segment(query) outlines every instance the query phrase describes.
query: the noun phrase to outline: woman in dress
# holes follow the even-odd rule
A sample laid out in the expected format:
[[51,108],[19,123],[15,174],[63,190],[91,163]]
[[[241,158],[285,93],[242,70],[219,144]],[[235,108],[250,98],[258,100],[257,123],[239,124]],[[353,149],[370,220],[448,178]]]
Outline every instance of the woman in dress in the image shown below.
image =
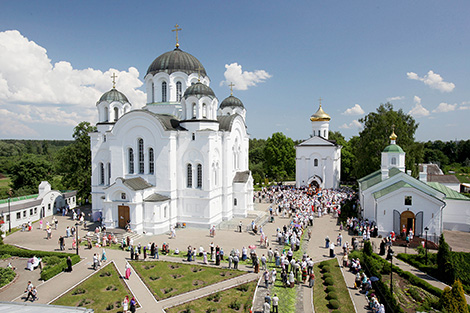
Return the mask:
[[101,261],[103,262],[107,261],[106,252],[104,248],[102,251]]
[[123,313],[127,313],[128,312],[129,302],[129,298],[127,294],[124,299],[122,304],[123,308]]
[[131,268],[129,263],[126,263],[125,272],[125,279],[129,279],[131,274]]

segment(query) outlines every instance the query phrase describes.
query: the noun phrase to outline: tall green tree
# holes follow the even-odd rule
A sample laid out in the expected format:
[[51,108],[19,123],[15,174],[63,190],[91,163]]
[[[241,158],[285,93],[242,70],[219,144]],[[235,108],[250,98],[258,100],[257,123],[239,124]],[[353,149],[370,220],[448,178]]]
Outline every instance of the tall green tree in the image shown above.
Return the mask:
[[91,160],[90,139],[88,135],[91,132],[96,131],[96,127],[92,126],[89,122],[80,122],[74,129],[73,137],[75,141],[70,145],[59,150],[57,158],[58,162],[57,166],[57,170],[62,176],[62,184],[68,189],[77,190],[77,197],[84,199],[88,199],[91,191]]
[[353,180],[352,173],[355,156],[352,151],[352,147],[350,142],[346,141],[343,135],[338,131],[333,132],[331,130],[329,133],[329,140],[335,140],[337,144],[342,145],[341,156],[341,181],[345,182]]
[[11,178],[11,187],[14,191],[16,195],[20,195],[37,193],[38,187],[41,181],[50,181],[52,177],[52,164],[43,157],[41,156],[25,154],[18,162],[14,164],[10,170]]
[[406,168],[411,170],[417,174],[417,163],[422,162],[423,156],[423,149],[422,144],[416,143],[414,137],[418,124],[411,115],[404,113],[402,109],[395,111],[391,103],[382,104],[377,108],[377,112],[372,112],[359,120],[363,125],[363,130],[359,133],[359,138],[353,147],[353,152],[356,158],[353,175],[358,178],[362,177],[380,168],[381,160],[381,152],[391,143],[389,138],[393,129],[393,125],[395,125],[395,132],[398,137],[397,143],[406,153]]
[[272,137],[268,138],[264,149],[264,156],[265,160],[264,164],[265,172],[271,178],[278,180],[283,180],[287,178],[295,178],[295,151],[293,139],[286,137],[282,132],[277,132],[272,135]]
[[451,284],[455,278],[455,270],[451,255],[450,248],[446,241],[445,242],[444,234],[441,234],[439,240],[439,246],[437,256],[437,260],[438,272],[442,280]]

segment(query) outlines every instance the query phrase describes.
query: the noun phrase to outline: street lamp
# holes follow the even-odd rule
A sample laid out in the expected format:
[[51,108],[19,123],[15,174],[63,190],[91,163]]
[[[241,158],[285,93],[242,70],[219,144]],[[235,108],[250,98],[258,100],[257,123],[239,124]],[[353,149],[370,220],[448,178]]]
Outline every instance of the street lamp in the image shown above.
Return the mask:
[[76,254],[79,255],[79,235],[78,237],[79,223],[77,222],[75,223],[76,231]]
[[11,217],[10,204],[12,192],[12,191],[11,187],[8,192],[9,196],[8,197],[8,210],[9,216],[8,214],[9,218],[9,233],[11,233]]
[[390,271],[391,269],[390,278],[390,291],[393,296],[393,287],[392,283],[393,275],[392,277],[393,271],[393,257],[394,253],[391,249],[389,253],[390,257],[391,265]]
[[427,236],[429,228],[428,227],[424,227],[426,228],[424,229],[426,234],[425,243],[425,248],[426,262],[426,266],[428,262],[428,252],[427,254],[428,246],[428,242],[427,244],[428,239],[427,239],[428,237]]

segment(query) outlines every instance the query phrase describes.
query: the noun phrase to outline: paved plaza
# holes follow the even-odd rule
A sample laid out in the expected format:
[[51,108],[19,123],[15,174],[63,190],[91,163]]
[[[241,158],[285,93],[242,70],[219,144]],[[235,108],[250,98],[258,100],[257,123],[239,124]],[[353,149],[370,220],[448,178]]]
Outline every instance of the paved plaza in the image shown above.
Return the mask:
[[[244,225],[242,233],[237,232],[235,226],[241,220],[233,220],[233,223],[225,223],[216,232],[214,237],[209,236],[209,230],[193,228],[176,229],[176,238],[169,238],[168,234],[149,236],[140,236],[133,244],[155,242],[160,248],[163,242],[169,243],[172,250],[177,248],[184,253],[189,245],[198,249],[202,245],[207,251],[211,242],[223,248],[226,255],[234,248],[239,250],[250,245],[256,245],[257,256],[267,255],[267,248],[259,246],[259,237],[251,232],[246,232],[246,228],[256,216],[267,214],[270,204],[266,203],[256,203],[254,215],[241,221]],[[17,267],[17,277],[13,283],[0,290],[0,301],[13,301],[22,302],[25,296],[24,292],[28,279],[38,288],[39,298],[37,302],[46,304],[51,302],[69,290],[94,273],[92,263],[93,253],[101,253],[101,248],[86,249],[82,246],[79,251],[82,261],[74,266],[72,273],[62,273],[45,282],[39,281],[39,270],[31,271],[25,270],[26,260],[15,258],[12,263]],[[165,308],[180,304],[228,288],[247,282],[260,279],[262,273],[255,274],[250,266],[241,265],[240,269],[246,271],[247,274],[158,302],[137,275],[131,275],[130,279],[125,281],[141,306],[138,312],[158,312]],[[31,232],[17,232],[5,238],[5,243],[12,244],[30,249],[50,251],[59,251],[58,239],[60,235],[65,235],[65,227],[75,225],[75,221],[68,217],[58,216],[59,222],[57,230],[53,230],[52,239],[47,241],[44,230],[39,230],[37,223]],[[315,218],[310,241],[305,240],[303,247],[308,255],[316,262],[329,259],[328,251],[325,247],[325,237],[336,238],[340,231],[336,223],[336,219],[329,215],[319,218]],[[354,281],[354,275],[343,268],[343,274],[357,312],[367,312],[365,295],[352,288]],[[302,284],[298,287],[298,297],[295,311],[314,312],[312,298],[314,290]],[[289,223],[290,219],[276,216],[273,223],[266,223],[263,227],[263,231],[268,235],[271,249],[283,249],[278,245],[275,237],[277,228]],[[123,272],[126,264],[130,259],[129,252],[107,249],[108,262],[114,262],[119,271]],[[255,298],[254,312],[260,311],[266,288],[259,287]],[[396,263],[401,266],[410,268],[406,270],[414,271],[418,276],[431,281],[431,278],[401,262]],[[181,258],[169,257],[160,255],[160,259],[178,262],[186,262]],[[72,238],[66,238],[66,252],[75,253],[71,248]],[[342,231],[343,239],[351,242],[351,238],[346,231]],[[79,231],[81,237],[88,231],[80,227]],[[443,289],[442,283],[435,280],[434,284]],[[339,247],[336,254],[341,258]],[[378,238],[373,245],[378,246]],[[195,263],[203,263],[199,259]],[[0,262],[0,266],[7,265]],[[222,263],[223,268],[228,265]]]

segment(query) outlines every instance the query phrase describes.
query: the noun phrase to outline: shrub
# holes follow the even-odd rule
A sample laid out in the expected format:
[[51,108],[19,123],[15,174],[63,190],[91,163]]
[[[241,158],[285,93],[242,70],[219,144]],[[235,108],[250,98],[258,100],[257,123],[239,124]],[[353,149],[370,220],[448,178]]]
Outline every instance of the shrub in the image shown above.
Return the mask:
[[[41,272],[41,279],[45,281],[64,271],[67,267],[66,260],[66,258],[62,258],[62,260],[57,264],[53,266],[45,266]],[[72,264],[76,264],[80,261],[80,257],[77,255],[72,255],[71,260],[72,260]]]
[[333,286],[328,286],[326,287],[326,291],[327,293],[331,292],[335,292],[336,290],[337,289]]
[[364,243],[363,253],[368,256],[372,255],[373,251],[372,246],[370,240],[366,240]]
[[0,268],[0,287],[2,287],[6,285],[11,282],[15,278],[16,274],[12,269],[8,268]]
[[334,285],[334,280],[330,277],[324,280],[324,284],[327,286],[331,286]]
[[438,273],[440,274],[440,278],[447,282],[453,282],[455,278],[455,274],[454,265],[452,261],[451,254],[449,246],[446,242],[443,234],[440,235],[439,242],[439,247],[437,257]]
[[72,295],[78,295],[83,294],[87,291],[86,290],[82,288],[79,288],[75,289],[72,293]]
[[338,299],[338,296],[336,292],[329,292],[327,295],[327,299],[330,300],[334,299]]
[[9,254],[2,254],[4,255],[0,255],[0,259],[6,259],[11,258],[11,255]]
[[114,304],[111,303],[107,305],[106,310],[108,310],[109,311],[114,309]]
[[329,266],[323,266],[321,270],[322,273],[330,272],[330,270],[331,270]]
[[230,308],[234,310],[237,310],[237,312],[240,308],[241,307],[241,303],[237,300],[236,299],[232,301],[228,306]]
[[325,279],[333,276],[331,275],[333,274],[326,272],[328,273],[324,273],[323,275],[323,279]]
[[410,287],[408,290],[409,293],[414,300],[418,302],[422,302],[423,300],[423,299],[420,294],[417,288],[415,287]]
[[340,306],[339,301],[334,299],[330,300],[328,305],[330,309],[338,309]]
[[242,284],[244,285],[241,285],[237,287],[235,288],[240,291],[245,292],[249,289],[249,286],[246,284]]
[[320,261],[319,267],[322,268],[325,266],[328,266],[330,264],[326,261],[322,261],[321,263]]

